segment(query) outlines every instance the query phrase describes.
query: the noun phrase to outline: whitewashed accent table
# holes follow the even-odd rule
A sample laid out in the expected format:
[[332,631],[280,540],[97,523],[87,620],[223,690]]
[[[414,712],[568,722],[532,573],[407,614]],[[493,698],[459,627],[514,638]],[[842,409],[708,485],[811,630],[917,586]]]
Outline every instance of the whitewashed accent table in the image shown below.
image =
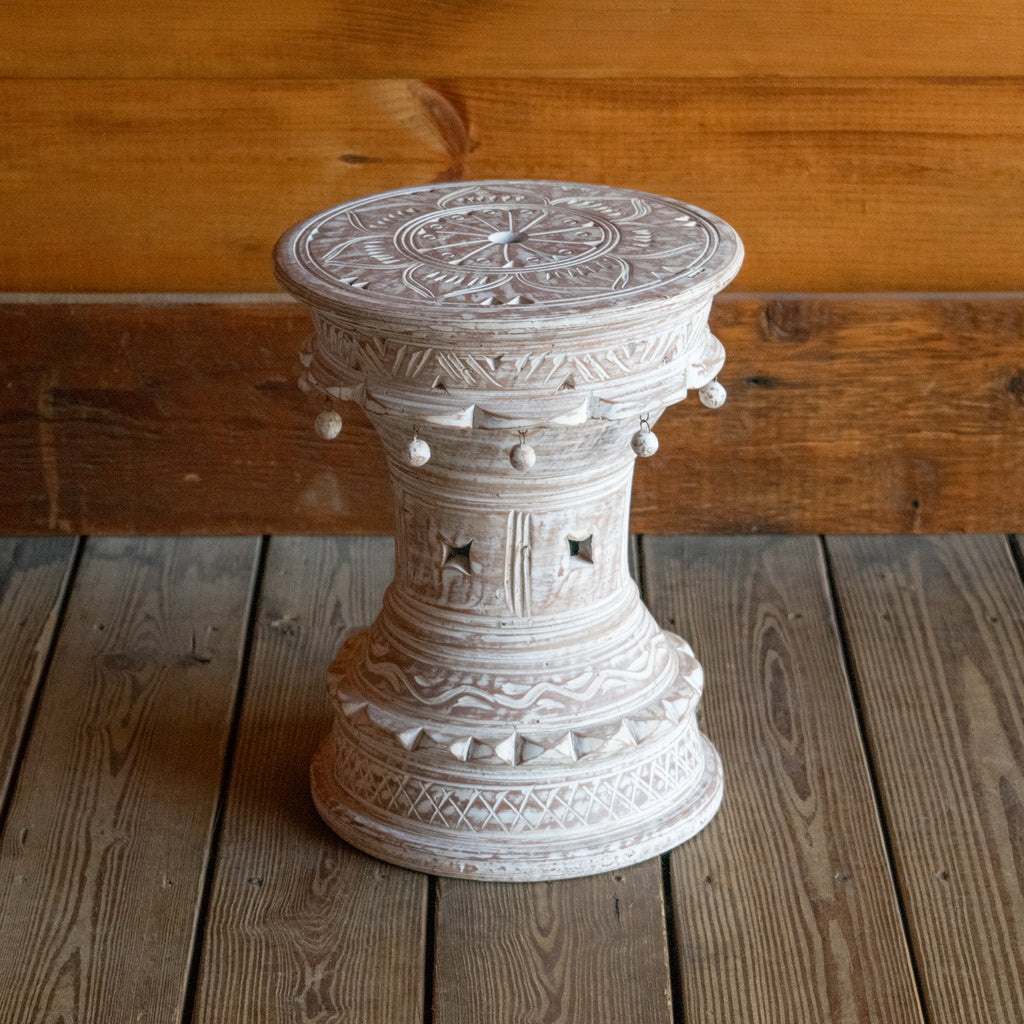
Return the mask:
[[[276,246],[276,272],[283,286],[311,308],[315,331],[303,353],[303,386],[333,400],[359,402],[383,440],[393,483],[396,521],[396,573],[377,621],[345,642],[328,673],[334,725],[313,760],[312,790],[320,814],[344,840],[387,861],[442,875],[513,881],[582,876],[647,859],[688,839],[710,820],[722,799],[721,761],[695,721],[704,675],[687,642],[660,629],[641,601],[628,569],[629,504],[634,459],[656,452],[654,425],[664,409],[697,388],[711,408],[726,397],[715,379],[725,352],[706,324],[712,299],[737,273],[743,256],[738,235],[720,219],[672,199],[609,187],[537,181],[486,181],[413,187],[345,203],[293,227]],[[321,436],[336,436],[342,420],[332,407],[317,418]]]

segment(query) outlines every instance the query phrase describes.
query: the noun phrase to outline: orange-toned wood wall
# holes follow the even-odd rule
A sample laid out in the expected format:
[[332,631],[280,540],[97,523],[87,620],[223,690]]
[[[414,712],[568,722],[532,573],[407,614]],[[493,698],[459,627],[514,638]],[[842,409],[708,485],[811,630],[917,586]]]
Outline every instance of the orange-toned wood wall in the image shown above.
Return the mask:
[[1024,9],[1018,1],[869,0],[687,3],[548,0],[256,0],[178,4],[103,0],[59,6],[10,0],[0,35],[0,288],[21,291],[254,291],[274,289],[267,253],[274,239],[290,223],[331,203],[381,189],[445,178],[528,176],[600,182],[667,193],[716,211],[736,226],[748,243],[748,263],[735,287],[745,291],[1019,290],[1024,219]]
[[[145,293],[163,343],[193,353],[200,365],[154,384],[136,377],[137,402],[174,410],[165,422],[205,423],[217,407],[195,408],[194,374],[222,365],[216,335],[228,307],[198,306],[198,335],[170,337],[161,293],[259,293],[275,290],[268,253],[287,225],[327,205],[385,188],[445,179],[522,176],[586,180],[668,193],[722,214],[744,237],[749,255],[732,294],[760,293],[761,298],[727,307],[723,319],[750,316],[738,334],[756,339],[770,304],[791,293],[880,293],[863,308],[804,298],[788,309],[817,310],[807,352],[828,350],[836,380],[792,350],[784,388],[743,391],[764,360],[734,346],[724,380],[733,393],[711,461],[730,489],[685,494],[672,475],[641,475],[636,502],[641,526],[683,530],[1021,528],[1020,503],[1004,489],[1022,493],[1024,225],[1024,6],[1017,1],[870,0],[688,3],[545,0],[256,0],[174,4],[102,0],[54,7],[10,0],[0,35],[0,292],[19,293],[0,336],[0,453],[9,469],[0,522],[3,531],[180,529],[219,532],[260,523],[297,531],[326,529],[324,515],[302,515],[297,491],[276,504],[278,516],[231,517],[217,501],[197,516],[193,491],[162,466],[182,463],[174,429],[151,435],[106,430],[121,415],[108,382],[154,356],[137,333],[140,304],[99,338],[58,306],[20,301],[26,293]],[[246,431],[246,385],[219,378],[210,395],[243,450],[262,451],[267,440]],[[266,340],[251,337],[254,362],[283,356],[295,331],[270,304]],[[71,436],[105,454],[89,472],[73,462],[61,484],[70,500],[53,502],[53,465],[67,463]],[[962,292],[1005,292],[979,357],[976,296],[948,313]],[[148,486],[163,516],[143,516],[129,465],[142,449],[156,468]],[[378,505],[357,488],[343,498],[355,511],[339,526],[366,530],[382,523]],[[765,437],[804,473],[763,483]],[[211,437],[215,480],[245,469],[245,457]],[[271,486],[309,475],[325,456],[297,443],[296,467]],[[342,480],[365,478],[345,444],[331,457]],[[668,439],[663,470],[690,457],[684,442]],[[848,461],[839,433],[858,450],[877,453],[870,465]],[[54,382],[64,378],[91,399],[66,403]],[[947,293],[940,299],[886,299],[907,293]],[[786,419],[797,394],[811,412]],[[931,400],[946,390],[959,396],[950,407]],[[292,413],[282,404],[269,419],[284,423]],[[886,448],[903,469],[884,470]],[[907,398],[920,392],[927,400],[906,411]],[[841,424],[831,398],[843,394]],[[87,351],[68,343],[78,329]],[[753,416],[760,434],[743,435]]]

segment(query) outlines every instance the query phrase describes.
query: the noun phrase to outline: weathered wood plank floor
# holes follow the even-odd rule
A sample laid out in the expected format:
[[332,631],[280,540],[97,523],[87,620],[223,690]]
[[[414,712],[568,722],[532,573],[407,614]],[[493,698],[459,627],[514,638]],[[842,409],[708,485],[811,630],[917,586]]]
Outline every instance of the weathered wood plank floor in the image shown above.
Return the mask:
[[1016,539],[959,536],[942,538],[641,538],[638,577],[656,617],[692,642],[708,673],[703,722],[726,762],[727,793],[721,813],[698,838],[658,860],[592,879],[515,886],[432,879],[378,863],[344,846],[319,822],[307,794],[306,765],[326,719],[322,673],[345,632],[372,620],[392,568],[390,539],[0,539],[0,1021],[4,1024],[328,1024],[546,1024],[550,1022],[666,1024],[854,1024],[1017,1024],[1024,1014],[1024,565]]

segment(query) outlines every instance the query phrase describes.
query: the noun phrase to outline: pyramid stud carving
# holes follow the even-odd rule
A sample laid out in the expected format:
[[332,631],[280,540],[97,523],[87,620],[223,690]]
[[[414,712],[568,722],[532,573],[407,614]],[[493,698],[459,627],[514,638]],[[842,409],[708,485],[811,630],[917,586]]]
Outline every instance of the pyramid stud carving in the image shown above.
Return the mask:
[[577,761],[582,754],[579,737],[571,730],[558,742],[556,749],[567,756],[573,761]]
[[474,738],[470,736],[462,738],[451,744],[449,748],[458,760],[465,762],[472,758],[476,745]]
[[627,746],[637,746],[641,738],[638,729],[637,724],[628,718],[623,718],[620,726],[612,736],[612,741],[621,743]]
[[495,754],[507,763],[514,766],[519,764],[521,760],[522,742],[521,737],[516,733],[513,734],[495,746]]
[[418,746],[424,734],[424,730],[420,727],[415,727],[399,733],[398,732],[397,737],[402,746],[409,751],[415,750]]
[[688,699],[684,697],[662,699],[662,704],[669,718],[674,722],[678,722],[684,717],[692,702]]

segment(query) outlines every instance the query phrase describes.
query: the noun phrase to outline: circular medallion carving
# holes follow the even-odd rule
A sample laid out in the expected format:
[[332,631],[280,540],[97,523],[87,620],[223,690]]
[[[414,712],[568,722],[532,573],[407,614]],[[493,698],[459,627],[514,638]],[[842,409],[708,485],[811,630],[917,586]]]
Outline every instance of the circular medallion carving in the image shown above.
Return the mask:
[[546,182],[480,182],[430,185],[380,194],[337,206],[291,230],[278,246],[278,271],[283,280],[332,303],[355,309],[386,304],[393,310],[441,304],[486,313],[487,309],[522,306],[522,313],[535,316],[547,310],[582,312],[676,295],[700,285],[715,288],[735,274],[743,252],[731,227],[712,215],[670,198],[610,187]]
[[396,235],[395,244],[410,260],[448,270],[455,268],[482,273],[494,278],[516,275],[524,280],[539,270],[543,275],[551,271],[594,261],[615,247],[621,237],[614,224],[607,220],[579,215],[567,210],[522,204],[494,204],[439,211],[414,220]]

